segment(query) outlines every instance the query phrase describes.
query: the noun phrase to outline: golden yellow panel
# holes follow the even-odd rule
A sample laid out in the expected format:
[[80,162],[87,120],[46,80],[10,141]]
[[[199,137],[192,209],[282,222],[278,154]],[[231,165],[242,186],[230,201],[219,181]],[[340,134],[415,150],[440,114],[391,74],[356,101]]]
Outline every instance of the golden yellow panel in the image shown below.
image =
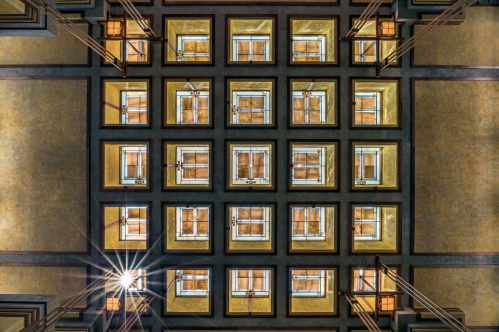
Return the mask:
[[[26,265],[18,266],[0,265],[0,279],[3,281],[0,284],[0,293],[5,294],[26,294],[49,295],[57,295],[57,304],[59,305],[64,302],[87,286],[87,266],[53,266],[41,264],[37,266],[30,266]],[[77,308],[85,308],[87,304],[86,299],[75,307]]]
[[[499,66],[499,44],[497,41],[497,32],[499,29],[499,7],[478,7],[470,7],[466,9],[464,22],[459,25],[455,25],[443,26],[425,40],[418,44],[414,49],[414,65],[417,66],[479,66]],[[415,25],[413,33],[417,33],[426,25]],[[475,37],[480,35],[480,39]]]
[[38,79],[16,80],[0,80],[0,128],[0,139],[2,143],[0,150],[0,171],[7,177],[0,185],[0,199],[3,209],[0,227],[0,251],[67,252],[87,252],[87,242],[85,235],[87,231],[87,181],[86,177],[87,161],[86,157],[87,121],[87,80]]
[[25,4],[18,0],[0,0],[0,16],[7,15],[20,15],[24,14],[25,10]]
[[496,135],[498,125],[497,108],[497,97],[499,93],[499,81],[441,81],[415,80],[414,85],[414,96],[415,178],[414,253],[477,253],[482,252],[495,253],[499,252],[499,223],[497,223],[497,199],[494,195],[499,185],[499,173],[494,171],[497,167],[497,156],[499,145]]
[[[451,267],[414,266],[414,272],[413,283],[414,287],[420,291],[443,308],[460,308],[465,314],[465,324],[468,326],[499,326],[499,317],[497,313],[499,309],[499,301],[497,301],[497,294],[499,294],[499,269],[497,265],[491,266],[475,267],[468,265],[469,266]],[[413,306],[416,308],[423,308],[418,302],[414,301]],[[480,298],[480,302],[475,300]]]
[[[0,37],[0,43],[2,46],[0,49],[0,66],[39,65],[39,66],[52,65],[79,66],[87,66],[89,59],[89,48],[79,40],[59,25],[57,27],[57,37]],[[89,24],[75,24],[85,32],[89,32]]]

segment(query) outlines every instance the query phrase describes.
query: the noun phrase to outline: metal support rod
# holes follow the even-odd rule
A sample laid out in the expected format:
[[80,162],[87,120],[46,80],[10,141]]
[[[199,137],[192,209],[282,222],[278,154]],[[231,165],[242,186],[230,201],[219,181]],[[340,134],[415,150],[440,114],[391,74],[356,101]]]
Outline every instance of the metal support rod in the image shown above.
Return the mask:
[[[144,312],[149,308],[150,304],[154,299],[156,295],[157,294],[148,294],[150,295],[145,295],[141,303],[136,307],[135,311],[131,314],[126,322],[120,328],[117,332],[126,332],[130,331],[130,330],[138,319],[139,319],[143,312]],[[137,297],[140,297],[140,294],[137,293]]]
[[473,331],[464,324],[419,291],[413,286],[387,267],[386,265],[379,261],[378,255],[376,264],[378,269],[382,272],[399,287],[403,290],[409,295],[423,305],[426,309],[432,313],[444,323],[448,326],[454,331],[459,332],[471,332]]
[[44,317],[34,322],[30,325],[19,332],[42,332],[46,330],[53,325],[77,305],[87,298],[96,290],[112,277],[114,276],[114,272],[108,271],[99,277],[91,283],[84,289],[77,293]]
[[[118,0],[130,16],[137,24],[143,31],[147,36],[149,40],[154,41],[161,41],[164,39],[157,36],[152,29],[144,19],[140,13],[133,4],[130,0]],[[126,21],[123,23],[126,24]]]
[[371,0],[371,1],[367,7],[358,19],[357,19],[355,23],[345,37],[340,38],[340,40],[350,41],[363,27],[383,2],[383,0]]
[[427,38],[437,30],[462,12],[467,8],[476,2],[476,0],[459,0],[451,6],[421,30],[401,45],[394,51],[378,63],[376,63],[376,77],[379,77],[381,71],[387,67],[413,48],[422,41]]
[[379,328],[371,317],[354,297],[352,292],[347,292],[341,291],[340,290],[339,295],[344,295],[348,301],[357,313],[366,326],[370,332],[381,332],[380,328]]
[[123,72],[126,65],[116,57],[75,24],[69,19],[61,13],[54,7],[44,0],[23,0],[24,2],[46,14],[50,18],[59,24],[70,33],[80,40],[86,45],[92,49],[118,69]]

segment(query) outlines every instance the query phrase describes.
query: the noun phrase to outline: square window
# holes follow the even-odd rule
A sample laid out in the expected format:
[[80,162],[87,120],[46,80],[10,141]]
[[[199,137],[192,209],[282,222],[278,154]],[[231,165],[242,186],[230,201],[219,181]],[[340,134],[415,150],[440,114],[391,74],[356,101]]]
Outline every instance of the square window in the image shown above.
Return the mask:
[[226,79],[227,110],[226,117],[226,128],[230,128],[234,127],[241,128],[249,128],[262,127],[275,128],[275,112],[276,108],[275,87],[276,77],[254,79],[250,77],[243,77],[241,78],[230,78]]
[[101,127],[107,127],[111,128],[116,127],[135,127],[150,128],[150,113],[149,111],[151,102],[149,97],[150,95],[150,79],[104,79],[101,84],[102,88],[101,95],[102,100],[101,111]]
[[374,140],[368,141],[350,140],[351,148],[351,190],[367,191],[372,190],[376,190],[399,191],[401,186],[399,164],[400,166],[400,140],[392,140],[380,141]]
[[[376,274],[374,266],[366,266],[361,268],[350,266],[350,282],[353,292],[372,292],[374,295],[354,295],[355,298],[368,314],[373,314],[373,308],[375,308],[376,297],[375,296],[375,289],[377,281],[376,278]],[[379,281],[380,292],[384,293],[384,295],[393,296],[395,307],[400,307],[400,295],[396,294],[389,294],[392,292],[397,292],[398,288],[394,282],[387,277],[384,273],[380,272],[379,275],[380,280]],[[389,268],[398,274],[400,269],[396,266],[389,266]],[[350,315],[358,315],[356,311],[350,305]],[[382,315],[390,315],[389,311],[384,313],[379,313]]]
[[151,190],[151,186],[149,180],[149,158],[150,140],[101,140],[101,191],[122,191]]
[[275,219],[275,204],[263,204],[225,203],[226,213],[227,225],[226,246],[226,253],[275,253],[274,241],[275,241],[274,227]]
[[164,148],[163,146],[164,169],[163,175],[164,181],[164,185],[163,190],[206,190],[210,191],[213,190],[212,181],[212,155],[211,151],[212,145],[212,141],[183,141],[163,140]]
[[337,253],[338,234],[337,229],[337,218],[338,208],[337,204],[327,204],[319,203],[311,205],[294,203],[288,203],[288,242],[289,240],[288,251],[289,254],[326,253],[332,254]]
[[107,24],[107,36],[111,37],[112,36],[121,36],[122,26],[122,22],[120,21],[108,21]]
[[168,253],[196,253],[201,254],[206,253],[208,254],[212,252],[212,243],[211,236],[213,228],[212,219],[213,213],[212,208],[212,204],[198,203],[192,206],[187,203],[176,203],[172,204],[165,204],[163,207],[164,214],[163,219],[165,232],[164,247],[164,251]]
[[101,225],[102,233],[101,237],[102,241],[101,246],[105,251],[113,252],[123,250],[146,250],[148,247],[149,229],[148,216],[150,204],[136,203],[131,202],[126,204],[112,203],[101,204]]
[[375,203],[371,204],[367,203],[361,204],[351,204],[351,241],[352,245],[351,249],[351,253],[362,254],[388,254],[399,253],[400,249],[399,241],[400,223],[400,203],[385,204]]
[[251,17],[251,15],[226,16],[228,29],[226,45],[226,65],[261,65],[276,66],[275,33],[276,15],[268,15],[256,17]]
[[338,190],[337,172],[338,156],[338,141],[321,142],[313,141],[288,141],[289,146],[290,160],[290,177],[288,190]]
[[382,21],[381,24],[381,36],[385,37],[395,37],[396,35],[396,23],[393,21]]
[[179,266],[175,267],[169,267],[165,269],[165,284],[163,284],[166,300],[164,306],[164,315],[173,316],[199,316],[212,317],[212,311],[213,299],[212,292],[211,267],[201,266]]
[[[123,15],[114,15],[111,20],[103,23],[102,36],[101,38],[104,48],[121,61],[126,60],[128,65],[151,65],[151,60],[150,58],[152,43],[147,40],[147,36],[135,21],[130,18],[127,19],[126,26],[123,26]],[[152,23],[152,15],[143,15],[144,19],[150,27]],[[105,59],[103,59],[103,65],[112,65]],[[125,50],[125,54],[123,57],[123,43],[126,42]],[[121,36],[124,31],[126,34],[126,41]]]
[[164,18],[165,35],[166,39],[163,44],[164,50],[164,65],[213,65],[214,50],[212,41],[214,15],[169,15]]
[[338,65],[338,60],[337,50],[338,48],[338,16],[332,15],[318,15],[314,17],[303,17],[292,15],[288,15],[288,30],[291,34],[288,61],[288,65],[296,66],[325,65]]
[[376,129],[381,128],[386,129],[390,128],[397,129],[401,129],[401,122],[400,120],[401,114],[400,79],[351,79],[351,128]]
[[288,277],[287,281],[288,289],[288,315],[291,317],[305,317],[309,316],[330,317],[337,317],[339,312],[338,307],[338,292],[339,278],[338,267],[316,266],[288,266]]
[[288,84],[290,88],[290,93],[291,99],[289,103],[288,118],[289,116],[288,128],[305,128],[309,127],[318,128],[327,128],[338,127],[338,94],[339,90],[338,78],[333,77],[317,79],[305,77],[299,78],[288,79]]
[[249,142],[235,141],[226,141],[226,154],[227,158],[226,173],[226,190],[275,190],[275,182],[274,175],[275,169],[274,162],[274,157],[275,141],[253,141]]
[[226,296],[225,317],[273,317],[275,314],[274,310],[275,306],[274,288],[275,276],[274,277],[275,269],[272,267],[248,267],[240,266],[236,268],[226,268],[226,285],[227,289]]
[[166,77],[163,84],[165,100],[163,107],[164,115],[163,128],[189,128],[193,129],[200,128],[200,129],[213,128],[212,112],[213,108],[213,94],[212,87],[213,77],[205,77],[187,78],[183,79]]
[[[368,40],[356,40],[351,43],[351,65],[365,66],[363,65],[374,66],[375,61],[381,61],[394,51],[399,45],[399,41],[389,40],[381,40],[379,46],[382,52],[379,52],[376,40],[376,33],[377,27],[375,18],[370,18],[355,36],[365,38]],[[389,17],[380,17],[380,32],[386,23],[393,23],[392,18],[388,16]],[[400,35],[399,28],[395,27],[391,30],[384,30],[390,32],[396,31],[393,35],[387,35],[383,37],[389,37],[398,38]],[[358,18],[352,18],[350,28],[354,25]],[[399,67],[400,63],[399,60],[397,60],[394,65]],[[369,38],[374,38],[371,40],[367,39]]]
[[121,305],[120,298],[118,297],[107,297],[106,300],[106,311],[117,311],[121,310]]

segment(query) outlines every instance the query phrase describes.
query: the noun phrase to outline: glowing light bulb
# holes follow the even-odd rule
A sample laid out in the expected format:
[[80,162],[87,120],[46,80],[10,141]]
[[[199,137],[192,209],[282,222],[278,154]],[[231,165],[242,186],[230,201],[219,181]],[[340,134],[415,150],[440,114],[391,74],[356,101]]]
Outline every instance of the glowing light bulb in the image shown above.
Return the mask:
[[125,272],[121,278],[121,285],[127,289],[128,289],[132,281],[132,277],[129,275],[128,271],[125,271]]

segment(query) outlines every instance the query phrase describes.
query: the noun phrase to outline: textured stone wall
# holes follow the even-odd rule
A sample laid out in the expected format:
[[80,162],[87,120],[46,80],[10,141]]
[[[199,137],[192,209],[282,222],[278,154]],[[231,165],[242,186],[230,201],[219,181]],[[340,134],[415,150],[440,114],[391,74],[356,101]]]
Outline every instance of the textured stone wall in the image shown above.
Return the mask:
[[[496,295],[499,294],[499,268],[449,268],[415,267],[413,285],[424,294],[443,308],[460,308],[465,314],[465,323],[469,326],[495,326],[499,325],[499,315],[496,314],[499,310],[499,302]],[[414,307],[419,308],[423,307],[415,300]]]
[[[88,47],[60,26],[57,26],[57,37],[0,37],[0,43],[2,46],[0,49],[0,66],[3,65],[86,65],[88,61]],[[76,24],[79,28],[88,33],[88,24]]]
[[499,252],[499,223],[497,223],[498,203],[499,174],[494,171],[497,167],[497,157],[499,153],[497,105],[499,92],[499,81],[415,81],[415,184],[414,251],[418,253],[487,252]]
[[87,188],[86,172],[87,164],[86,147],[87,125],[87,80],[0,80],[0,142],[0,171],[4,178],[0,185],[0,201],[2,205],[2,212],[0,216],[0,251],[21,251],[86,252],[87,242],[85,237],[87,225]]
[[[460,25],[456,26],[444,26],[419,44],[414,49],[414,65],[433,65],[440,66],[455,65],[478,66],[499,66],[499,44],[497,41],[497,31],[499,31],[499,7],[471,7],[466,9],[464,22]],[[424,26],[418,25],[414,27],[414,33],[419,32]]]
[[[57,304],[59,305],[87,286],[87,267],[61,266],[53,266],[47,265],[45,266],[0,266],[0,293],[3,294],[26,294],[49,295],[57,295]],[[76,308],[82,308],[86,307],[86,299],[76,306]]]

